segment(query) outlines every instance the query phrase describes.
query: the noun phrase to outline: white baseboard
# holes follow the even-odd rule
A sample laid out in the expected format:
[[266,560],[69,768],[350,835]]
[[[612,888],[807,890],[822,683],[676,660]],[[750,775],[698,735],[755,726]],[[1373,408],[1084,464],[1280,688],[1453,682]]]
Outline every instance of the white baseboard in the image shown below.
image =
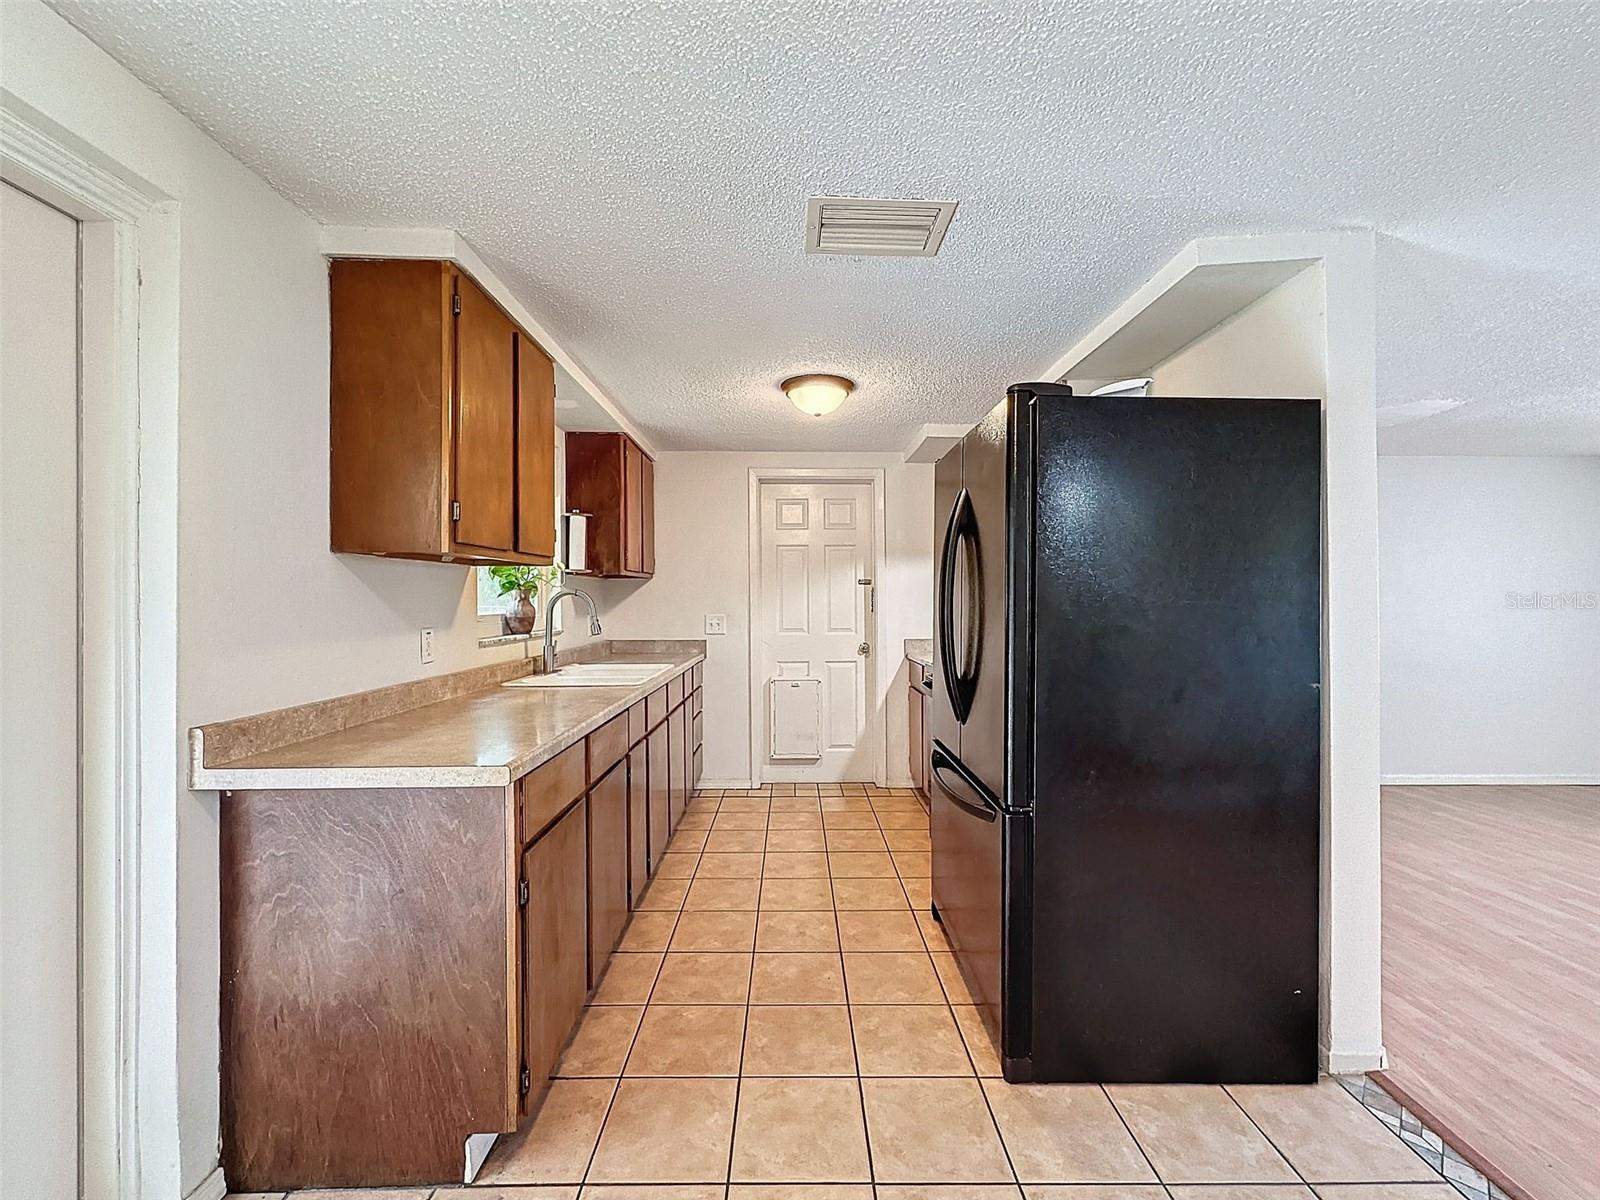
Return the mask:
[[1381,784],[1396,786],[1470,785],[1479,786],[1581,786],[1600,785],[1600,774],[1584,775],[1480,775],[1458,774],[1385,774],[1380,777]]
[[1319,1048],[1322,1068],[1327,1074],[1337,1075],[1364,1074],[1371,1071],[1384,1069],[1387,1065],[1387,1052],[1381,1046],[1375,1051],[1332,1050],[1324,1046]]
[[733,789],[748,789],[751,785],[751,780],[747,777],[742,779],[714,779],[704,778],[697,784],[698,788],[706,790]]
[[198,1185],[185,1196],[183,1200],[223,1200],[227,1193],[223,1170],[219,1165]]

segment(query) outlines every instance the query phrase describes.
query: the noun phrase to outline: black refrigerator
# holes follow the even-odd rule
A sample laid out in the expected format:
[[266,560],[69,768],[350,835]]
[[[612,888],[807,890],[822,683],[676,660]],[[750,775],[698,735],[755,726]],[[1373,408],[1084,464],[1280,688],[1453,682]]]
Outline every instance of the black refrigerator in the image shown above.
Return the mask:
[[1317,400],[1077,397],[1065,385],[1021,384],[936,465],[936,617],[930,796],[933,907],[999,1049],[1006,1079],[1019,1082],[1309,1082],[1317,1076],[1319,942],[1321,429]]

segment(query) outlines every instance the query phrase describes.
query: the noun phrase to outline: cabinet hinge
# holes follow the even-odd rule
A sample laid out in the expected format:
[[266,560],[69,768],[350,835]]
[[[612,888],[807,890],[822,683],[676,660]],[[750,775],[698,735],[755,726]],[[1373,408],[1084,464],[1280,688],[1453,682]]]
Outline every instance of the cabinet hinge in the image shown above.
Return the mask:
[[525,1095],[531,1090],[531,1074],[526,1064],[522,1064],[520,1069],[519,1082],[519,1090],[521,1094]]
[[460,316],[462,309],[460,296],[459,293],[452,295],[452,315]]
[[518,886],[518,904],[519,908],[526,906],[529,900],[529,886],[526,879],[520,879]]
[[459,522],[461,515],[461,507],[459,501],[452,501],[451,506],[451,517],[452,521]]

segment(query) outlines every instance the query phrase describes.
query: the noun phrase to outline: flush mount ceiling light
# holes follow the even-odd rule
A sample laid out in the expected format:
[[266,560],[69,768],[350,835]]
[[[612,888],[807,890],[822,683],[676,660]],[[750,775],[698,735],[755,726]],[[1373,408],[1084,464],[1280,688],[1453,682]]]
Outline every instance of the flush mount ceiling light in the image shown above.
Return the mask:
[[814,416],[821,416],[832,412],[838,408],[855,387],[854,382],[841,376],[826,374],[805,374],[785,379],[780,386],[791,401],[801,412]]

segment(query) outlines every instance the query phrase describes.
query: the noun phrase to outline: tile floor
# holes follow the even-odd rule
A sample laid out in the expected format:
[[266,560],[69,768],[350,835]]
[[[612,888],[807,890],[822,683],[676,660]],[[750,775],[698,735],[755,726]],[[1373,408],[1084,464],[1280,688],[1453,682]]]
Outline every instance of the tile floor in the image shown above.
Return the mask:
[[1365,1200],[1460,1200],[1461,1194],[1337,1082],[1300,1087],[1009,1086],[929,907],[928,821],[913,793],[860,786],[774,786],[753,792],[706,792],[693,799],[531,1125],[497,1147],[472,1188],[299,1193],[325,1200],[446,1200],[599,1200]]

